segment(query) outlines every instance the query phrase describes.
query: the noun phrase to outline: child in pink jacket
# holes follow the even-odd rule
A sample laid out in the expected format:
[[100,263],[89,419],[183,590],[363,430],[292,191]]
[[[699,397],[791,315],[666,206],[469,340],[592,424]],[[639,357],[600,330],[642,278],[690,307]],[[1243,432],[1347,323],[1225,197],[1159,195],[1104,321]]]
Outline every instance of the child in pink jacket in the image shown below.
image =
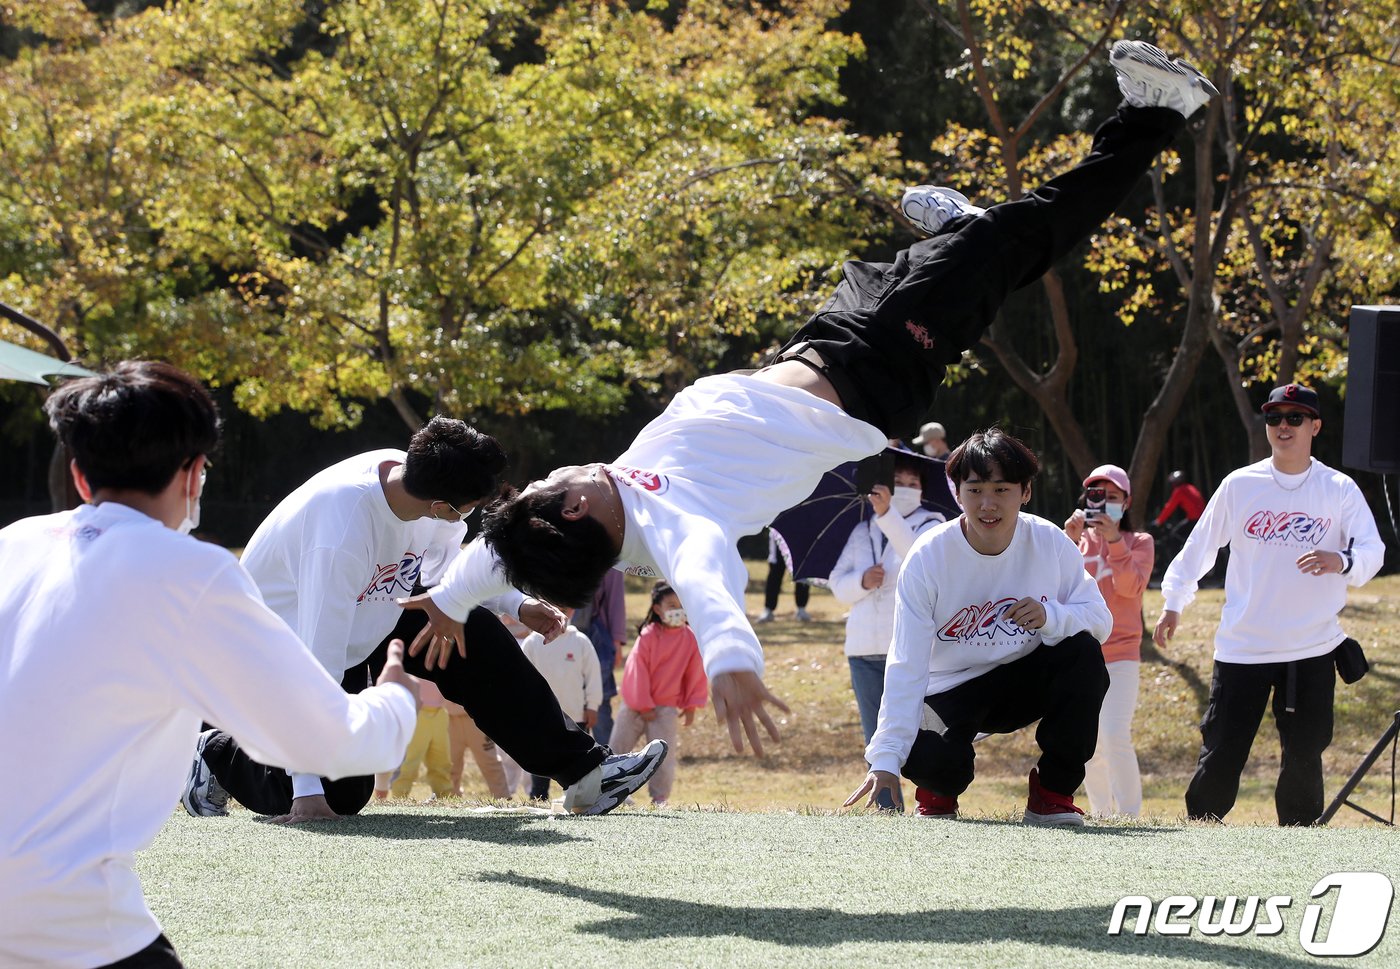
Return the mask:
[[674,784],[678,744],[678,722],[682,717],[687,728],[693,723],[695,712],[708,702],[708,686],[696,637],[688,625],[679,597],[666,582],[658,582],[653,589],[648,614],[639,628],[639,636],[626,662],[620,693],[622,701],[609,743],[616,750],[632,750],[643,733],[649,740],[664,739],[673,752],[656,771],[648,786],[654,806],[664,806]]

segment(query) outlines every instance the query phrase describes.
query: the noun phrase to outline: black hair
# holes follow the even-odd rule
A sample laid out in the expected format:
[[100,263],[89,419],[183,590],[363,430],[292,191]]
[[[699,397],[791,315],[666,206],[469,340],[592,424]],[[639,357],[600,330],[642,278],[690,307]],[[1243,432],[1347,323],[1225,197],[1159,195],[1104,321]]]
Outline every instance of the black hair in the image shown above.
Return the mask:
[[658,603],[666,596],[674,593],[674,589],[666,580],[658,580],[654,585],[650,595],[650,604],[647,614],[638,628],[639,633],[648,625],[662,620],[656,609]]
[[436,416],[414,434],[408,447],[403,476],[403,485],[408,494],[421,500],[442,500],[458,507],[485,497],[497,489],[497,477],[506,467],[506,455],[498,441],[460,420]]
[[105,489],[130,490],[156,495],[165,490],[177,472],[200,456],[212,453],[220,441],[220,420],[215,403],[203,385],[184,371],[162,361],[121,361],[109,372],[71,381],[54,391],[44,405],[51,426],[94,491]]
[[590,517],[569,520],[563,516],[565,489],[562,485],[541,485],[523,493],[508,489],[484,508],[481,535],[498,557],[509,584],[558,606],[582,607],[590,602],[608,570],[617,562],[617,553],[605,525]]
[[956,489],[974,473],[983,480],[989,480],[998,468],[1002,478],[1009,483],[1026,485],[1030,483],[1039,471],[1039,462],[1032,450],[1023,442],[995,426],[983,431],[976,432],[950,453],[946,463],[946,473]]
[[893,464],[893,471],[896,475],[902,472],[911,472],[917,475],[921,488],[926,482],[926,472],[930,466],[927,460],[912,455],[895,454]]

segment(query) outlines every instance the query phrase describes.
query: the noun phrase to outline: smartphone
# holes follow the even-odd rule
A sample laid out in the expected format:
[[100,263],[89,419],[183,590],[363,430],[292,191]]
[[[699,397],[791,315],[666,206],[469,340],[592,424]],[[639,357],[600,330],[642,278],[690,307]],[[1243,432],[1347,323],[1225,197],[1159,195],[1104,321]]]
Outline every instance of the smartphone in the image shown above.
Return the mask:
[[1101,487],[1091,487],[1086,490],[1085,514],[1086,518],[1094,518],[1103,514],[1106,502],[1106,490]]

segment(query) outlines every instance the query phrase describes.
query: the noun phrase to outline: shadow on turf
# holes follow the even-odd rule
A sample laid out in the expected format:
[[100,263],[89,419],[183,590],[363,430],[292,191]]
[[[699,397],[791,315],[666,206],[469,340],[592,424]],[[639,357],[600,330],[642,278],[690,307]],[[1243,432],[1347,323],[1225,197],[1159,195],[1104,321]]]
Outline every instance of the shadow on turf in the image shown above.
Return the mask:
[[370,815],[361,815],[339,821],[334,829],[336,835],[360,836],[391,840],[472,840],[486,843],[546,846],[592,840],[572,834],[551,817],[522,815],[482,815],[457,817],[436,813],[395,813],[378,811]]
[[806,947],[832,946],[846,943],[967,944],[1012,941],[1071,947],[1100,954],[1106,966],[1115,957],[1134,955],[1277,969],[1315,967],[1318,962],[1270,950],[1245,948],[1225,942],[1208,942],[1196,936],[1108,936],[1106,930],[1113,906],[1089,906],[1052,910],[1017,908],[965,909],[948,908],[896,913],[850,913],[828,908],[726,906],[592,889],[573,884],[522,875],[512,872],[482,874],[479,880],[573,899],[621,912],[619,917],[579,924],[578,931],[603,935],[619,941],[639,941],[667,937],[740,937],[771,944]]

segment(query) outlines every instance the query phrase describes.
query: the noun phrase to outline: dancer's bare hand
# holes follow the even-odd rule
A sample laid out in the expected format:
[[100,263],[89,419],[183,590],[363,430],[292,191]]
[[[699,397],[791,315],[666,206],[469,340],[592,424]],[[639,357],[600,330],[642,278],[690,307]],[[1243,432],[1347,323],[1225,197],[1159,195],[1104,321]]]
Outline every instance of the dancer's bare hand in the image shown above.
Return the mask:
[[717,722],[727,724],[734,751],[744,753],[744,738],[746,737],[756,756],[763,756],[764,752],[758,728],[760,722],[772,741],[780,741],[779,731],[764,704],[771,704],[789,715],[790,708],[769,690],[757,673],[750,671],[717,674],[711,681],[712,700]]
[[464,624],[446,615],[431,598],[429,592],[396,601],[400,608],[423,611],[427,617],[427,623],[410,644],[408,651],[410,656],[418,656],[426,647],[428,651],[424,659],[426,669],[445,668],[453,647],[462,658],[466,656]]
[[292,825],[314,821],[331,820],[339,820],[341,816],[331,809],[324,795],[309,795],[293,799],[290,814],[267,818],[267,823]]
[[878,807],[877,797],[883,791],[889,791],[893,800],[897,802],[900,797],[900,783],[896,775],[885,771],[872,771],[868,772],[861,786],[847,798],[841,807],[850,808],[863,796],[868,796],[864,807]]

